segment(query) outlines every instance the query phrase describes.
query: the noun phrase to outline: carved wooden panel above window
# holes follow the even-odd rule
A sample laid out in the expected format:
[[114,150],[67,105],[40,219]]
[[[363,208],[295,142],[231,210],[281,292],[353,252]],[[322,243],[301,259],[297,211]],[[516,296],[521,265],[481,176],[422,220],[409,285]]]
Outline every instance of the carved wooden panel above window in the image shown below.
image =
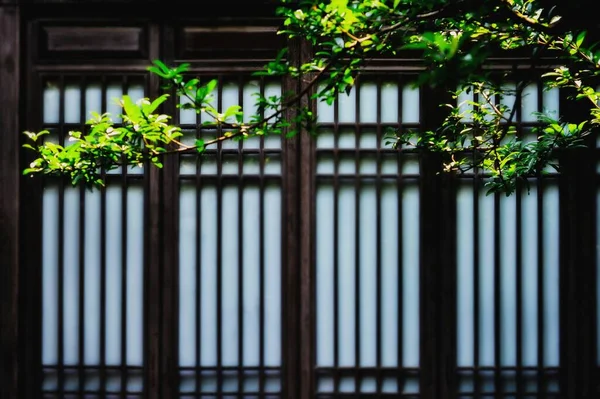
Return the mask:
[[202,61],[218,60],[221,62],[230,59],[237,61],[244,60],[258,61],[262,64],[274,58],[279,50],[285,45],[285,38],[277,34],[277,26],[205,26],[187,26],[180,29],[176,32],[177,48],[177,58],[183,60],[192,59]]
[[91,26],[69,25],[53,25],[40,25],[40,36],[39,49],[41,58],[65,57],[70,58],[104,58],[108,56],[123,58],[147,58],[148,50],[148,28],[142,25],[136,26],[119,26],[101,25]]

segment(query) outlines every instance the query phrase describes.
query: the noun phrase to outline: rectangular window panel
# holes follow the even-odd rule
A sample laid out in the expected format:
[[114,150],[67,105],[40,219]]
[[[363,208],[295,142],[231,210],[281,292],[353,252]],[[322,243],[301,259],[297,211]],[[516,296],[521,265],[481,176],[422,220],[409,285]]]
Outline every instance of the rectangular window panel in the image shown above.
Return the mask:
[[400,129],[419,126],[419,92],[396,78],[367,78],[359,83],[350,95],[341,94],[332,106],[318,103],[319,132],[317,136],[316,189],[316,396],[324,398],[339,394],[419,394],[419,219],[418,158],[406,148],[402,153],[384,146],[382,138],[387,128]]
[[[140,397],[143,390],[143,278],[144,196],[140,168],[130,173],[114,173],[107,177],[105,189],[86,190],[79,187],[71,187],[68,181],[56,178],[44,178],[42,234],[43,245],[42,276],[42,343],[43,391],[63,397],[101,390],[113,394],[128,392],[133,397]],[[145,90],[143,77],[125,76],[113,81],[108,77],[87,77],[57,76],[46,79],[44,87],[43,124],[51,133],[46,139],[61,144],[67,144],[68,132],[72,130],[85,131],[85,122],[92,112],[105,112],[113,94],[120,97],[124,92],[141,99]]]
[[[457,342],[458,390],[460,395],[479,396],[487,392],[508,397],[523,397],[527,394],[544,394],[550,397],[558,392],[559,340],[559,239],[558,180],[551,173],[542,178],[521,182],[516,192],[509,197],[499,194],[486,196],[486,171],[465,174],[457,193]],[[537,140],[532,131],[538,121],[535,112],[542,112],[557,118],[558,90],[543,91],[537,84],[529,84],[523,88],[521,106],[513,120],[517,128],[517,134],[526,140]],[[515,104],[516,95],[510,94],[493,101],[501,101],[511,107]],[[457,101],[474,101],[473,94],[463,94]],[[517,84],[505,83],[507,89],[516,90]],[[470,106],[462,105],[467,111]],[[465,121],[469,121],[467,112]]]
[[[242,142],[229,140],[209,148],[200,156],[180,155],[179,232],[179,340],[180,392],[182,397],[240,397],[270,397],[280,397],[282,387],[281,376],[282,359],[281,342],[282,309],[281,274],[282,257],[281,136],[251,138]],[[281,87],[278,83],[221,76],[212,102],[219,111],[237,103],[243,106],[245,121],[256,110],[254,92],[266,95],[280,95]],[[207,116],[180,109],[179,118],[185,131],[184,142],[193,143],[197,138],[212,139],[223,132],[197,127]]]

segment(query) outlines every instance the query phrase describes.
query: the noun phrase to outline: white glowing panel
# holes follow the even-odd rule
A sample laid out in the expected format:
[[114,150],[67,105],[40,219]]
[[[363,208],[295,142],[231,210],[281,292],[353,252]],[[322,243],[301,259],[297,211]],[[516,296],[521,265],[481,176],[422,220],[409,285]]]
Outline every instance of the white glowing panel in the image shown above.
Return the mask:
[[65,364],[73,365],[78,363],[78,333],[79,319],[78,315],[79,299],[79,238],[80,234],[79,229],[79,190],[69,187],[64,191],[64,233],[62,242],[63,248],[63,331],[64,348],[63,359]]
[[60,90],[56,82],[50,82],[52,81],[46,83],[43,95],[43,123],[47,124],[54,123],[58,123],[60,119],[60,103],[61,99]]
[[238,336],[240,332],[240,327],[238,323],[238,303],[239,287],[238,262],[238,217],[238,195],[237,188],[232,186],[223,187],[221,202],[222,207],[221,242],[228,243],[220,248],[222,261],[221,268],[221,313],[226,316],[222,318],[221,334],[222,346],[221,361],[224,366],[234,366],[239,364],[238,353]]
[[397,83],[389,82],[384,82],[381,87],[381,123],[390,123],[394,124],[399,122],[399,106],[398,87]]
[[120,352],[121,348],[120,332],[122,327],[121,322],[121,292],[122,288],[121,271],[122,266],[121,257],[122,248],[121,229],[123,211],[120,206],[121,200],[121,191],[119,187],[108,187],[106,191],[106,203],[107,209],[111,209],[111,217],[106,220],[106,230],[111,233],[106,236],[106,285],[107,289],[105,318],[106,316],[106,330],[105,343],[107,352],[106,357],[107,364],[119,364],[121,360]]
[[316,316],[316,332],[317,342],[316,361],[318,365],[325,367],[334,366],[334,349],[335,341],[334,332],[335,314],[334,302],[331,297],[333,291],[334,271],[334,236],[335,232],[334,219],[334,192],[332,187],[322,185],[318,187],[316,194],[316,206],[318,215],[317,219],[319,222],[316,231],[316,309],[318,309]]
[[404,86],[402,90],[402,123],[420,123],[420,93],[419,88],[415,88],[408,86]]
[[144,271],[144,206],[144,190],[141,184],[131,184],[127,189],[127,212],[125,221],[127,234],[126,258],[127,266],[126,274],[127,282],[126,310],[127,314],[127,327],[126,342],[127,346],[126,361],[128,365],[143,366],[143,360],[143,291]]
[[[220,363],[225,366],[259,366],[262,358],[264,366],[281,366],[281,355],[281,190],[279,186],[267,184],[262,190],[258,185],[228,185],[219,190],[214,186],[205,183],[199,191],[194,184],[182,183],[180,190],[180,208],[179,275],[180,279],[179,340],[179,360],[181,366],[215,366]],[[237,389],[224,380],[223,388]],[[261,338],[264,352],[260,354]],[[224,245],[218,247],[218,237]],[[260,324],[262,311],[264,324]],[[262,284],[264,296],[260,297]],[[221,352],[217,351],[220,340]],[[238,346],[241,338],[242,347]],[[201,330],[196,328],[198,322]]]
[[359,117],[361,123],[376,123],[378,118],[378,110],[377,85],[373,82],[366,82],[360,86],[360,108]]
[[338,114],[338,122],[343,123],[354,123],[356,119],[357,112],[356,107],[356,90],[354,89],[347,94],[345,93],[340,93],[337,98]]
[[[558,344],[559,337],[558,222],[558,189],[556,182],[546,183],[542,195],[536,182],[531,182],[531,191],[499,197],[499,209],[495,209],[494,196],[485,196],[484,189],[474,193],[472,181],[459,186],[457,201],[458,244],[457,255],[457,361],[458,367],[470,367],[475,365],[475,351],[479,354],[479,365],[513,367],[520,356],[523,366],[557,366],[559,361]],[[542,275],[538,275],[540,258],[538,247],[540,243],[543,252]],[[538,343],[542,338],[543,364],[539,364]],[[538,320],[539,312],[543,312],[543,330],[539,331]],[[495,359],[494,347],[498,340],[500,345],[499,359]],[[539,283],[543,285],[542,304],[538,299]],[[474,258],[474,245],[478,245],[479,259]],[[495,325],[494,314],[499,311],[499,325]],[[479,333],[479,347],[475,347],[475,333]],[[499,288],[499,301],[495,302],[496,288]],[[477,241],[474,241],[475,228],[478,228]],[[498,271],[499,281],[495,280],[495,267]],[[480,314],[474,314],[477,301]],[[474,281],[476,270],[480,279]],[[474,212],[476,200],[479,212]],[[516,352],[521,342],[521,353]],[[499,264],[494,264],[497,256]],[[537,220],[540,214],[543,220]]]
[[110,83],[107,87],[105,97],[107,111],[110,115],[113,122],[118,123],[122,121],[121,115],[124,112],[119,103],[123,95],[123,90],[121,85],[116,83]]
[[[382,367],[394,367],[399,365],[401,361],[398,357],[399,337],[401,333],[399,329],[399,296],[401,295],[399,283],[400,274],[404,272],[398,267],[399,261],[399,230],[400,226],[398,218],[392,217],[382,217],[381,222],[381,248],[386,248],[381,253],[382,264],[381,279],[381,313],[382,317],[381,334],[381,346],[386,349],[381,353]],[[384,183],[381,189],[381,215],[393,215],[397,213],[399,208],[398,187],[392,183]]]
[[458,189],[457,198],[457,229],[459,235],[457,253],[457,365],[463,368],[474,364],[474,309],[474,286],[473,282],[474,270],[474,253],[473,249],[474,225],[472,213],[474,202],[472,187],[463,183]]
[[[337,247],[332,247],[337,251],[338,265],[337,281],[333,282],[338,287],[338,332],[337,343],[340,366],[355,366],[355,355],[354,351],[356,335],[355,330],[355,310],[356,302],[355,279],[355,248],[356,221],[354,217],[356,208],[354,186],[349,184],[341,186],[337,197],[338,211],[338,219],[335,227],[338,233]],[[319,211],[317,211],[317,221],[319,218]],[[317,225],[317,229],[321,226]]]
[[79,85],[71,84],[66,84],[64,91],[65,100],[64,117],[64,123],[79,123],[81,119],[80,117],[81,109],[81,90]]
[[93,192],[87,191],[85,194],[85,216],[84,233],[85,237],[84,244],[85,249],[84,258],[85,265],[84,270],[85,275],[84,286],[85,293],[84,306],[85,311],[84,324],[84,336],[85,350],[84,359],[87,364],[100,364],[100,336],[101,293],[100,289],[101,273],[101,253],[100,238],[98,234],[98,226],[101,226],[101,197],[98,192]]
[[403,302],[403,329],[402,333],[403,353],[402,366],[407,367],[419,367],[419,356],[420,333],[419,326],[419,283],[420,279],[419,268],[419,191],[417,185],[410,185],[404,188],[402,199],[402,218],[403,255],[402,262],[403,284],[402,288]]
[[[398,188],[393,184],[387,183],[382,187],[380,224],[382,241],[379,247],[377,241],[377,199],[375,186],[366,184],[361,186],[356,203],[356,191],[353,184],[341,185],[337,195],[332,188],[324,184],[319,185],[317,191],[317,263],[316,267],[317,335],[317,364],[324,367],[335,365],[334,348],[338,347],[338,366],[358,366],[369,367],[376,365],[377,353],[377,340],[381,339],[383,365],[387,367],[402,365],[406,367],[419,367],[419,268],[418,255],[419,251],[418,234],[419,202],[418,187],[410,185],[403,189],[401,207],[403,223],[400,227]],[[377,289],[377,252],[383,247],[387,249],[381,253],[381,293]],[[377,336],[377,296],[381,296],[381,337]],[[399,316],[399,295],[402,295],[403,306],[401,310],[403,330],[398,332]],[[402,234],[403,258],[399,267],[398,248],[398,237]],[[358,260],[355,256],[357,233],[360,245]],[[399,345],[403,346],[403,360],[397,357]],[[336,287],[338,295],[336,308],[334,294]],[[356,306],[359,306],[359,320],[356,319]],[[399,279],[402,272],[402,287],[398,286]],[[337,257],[337,281],[334,276]],[[359,353],[353,352],[358,343]],[[337,205],[337,225],[335,214],[336,201]],[[355,279],[357,266],[359,281]],[[338,335],[334,335],[336,322]],[[357,207],[359,219],[355,218]],[[337,246],[335,240],[337,230]]]
[[529,84],[522,89],[521,113],[521,120],[524,122],[536,122],[538,117],[534,114],[539,111],[538,104],[538,89],[536,84]]
[[281,255],[281,228],[282,224],[281,215],[282,210],[281,205],[282,201],[280,187],[273,185],[268,185],[264,192],[265,238],[263,245],[265,253],[265,272],[264,276],[265,296],[263,303],[265,310],[265,323],[263,327],[265,331],[265,362],[267,366],[277,366],[281,365],[281,296]]
[[58,185],[47,185],[44,190],[44,196],[42,212],[42,230],[43,242],[42,249],[43,253],[42,266],[42,341],[42,364],[58,364],[58,267],[59,259],[58,255],[59,237],[58,221],[59,209],[59,192]]

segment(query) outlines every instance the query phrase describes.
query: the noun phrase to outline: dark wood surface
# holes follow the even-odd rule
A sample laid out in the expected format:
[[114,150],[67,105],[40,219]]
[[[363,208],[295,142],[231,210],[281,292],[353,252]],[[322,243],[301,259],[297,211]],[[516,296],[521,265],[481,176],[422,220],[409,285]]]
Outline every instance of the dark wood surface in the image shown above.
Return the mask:
[[0,171],[0,343],[0,398],[16,398],[19,368],[17,348],[19,336],[18,332],[19,256],[19,169],[19,84],[20,80],[19,47],[19,15],[17,7],[0,5]]

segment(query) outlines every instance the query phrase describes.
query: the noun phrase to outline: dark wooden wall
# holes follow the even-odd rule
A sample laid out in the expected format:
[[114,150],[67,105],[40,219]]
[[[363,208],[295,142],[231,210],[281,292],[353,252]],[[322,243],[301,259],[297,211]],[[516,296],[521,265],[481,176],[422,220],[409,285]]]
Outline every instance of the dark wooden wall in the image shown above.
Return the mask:
[[0,343],[0,398],[16,398],[19,368],[17,352],[19,334],[18,327],[19,245],[18,241],[19,231],[19,146],[18,129],[19,125],[20,39],[20,19],[18,7],[11,2],[2,0],[0,4],[0,172]]

